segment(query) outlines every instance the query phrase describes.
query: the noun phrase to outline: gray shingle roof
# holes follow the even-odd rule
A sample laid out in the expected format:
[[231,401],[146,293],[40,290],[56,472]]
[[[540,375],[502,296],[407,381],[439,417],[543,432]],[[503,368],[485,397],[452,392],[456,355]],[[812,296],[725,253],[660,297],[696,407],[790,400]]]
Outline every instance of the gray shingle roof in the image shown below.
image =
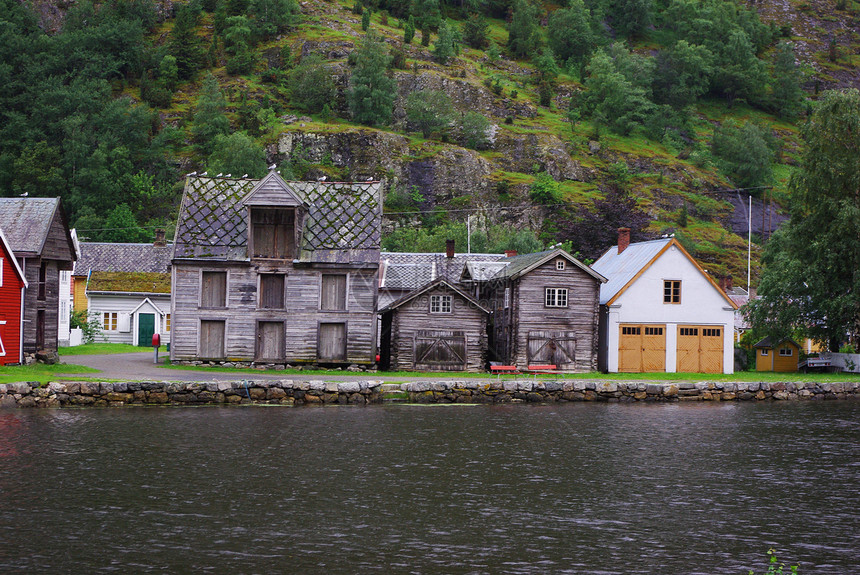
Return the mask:
[[475,299],[454,284],[440,277],[401,297],[378,311],[384,313],[397,308],[417,297],[439,286],[449,290],[461,297],[481,311],[488,314],[490,312]]
[[75,275],[84,275],[90,271],[109,272],[134,272],[165,273],[169,270],[172,246],[159,247],[149,243],[110,243],[80,242],[81,258],[75,263]]
[[562,249],[555,249],[546,251],[514,256],[503,260],[507,265],[496,273],[491,279],[514,279],[526,273],[536,266],[559,257],[563,258],[575,265],[599,281],[605,282],[606,278],[601,274],[585,265]]
[[619,256],[617,246],[613,246],[592,264],[591,268],[610,280],[600,287],[600,304],[605,304],[610,300],[665,247],[672,242],[672,237],[648,241],[631,243]]
[[465,265],[470,262],[490,262],[502,260],[505,256],[501,254],[455,254],[454,258],[447,258],[446,253],[387,252],[383,252],[380,257],[383,264],[381,272],[381,285],[382,289],[403,290],[417,289],[438,278],[443,278],[454,284],[459,282]]
[[59,204],[59,198],[0,198],[0,224],[13,251],[18,255],[35,255],[40,253],[50,228],[54,214]]
[[[380,183],[304,182],[285,182],[271,173],[264,179],[268,185],[274,179],[291,194],[301,199],[307,210],[302,237],[300,260],[312,262],[378,262],[380,239],[381,213]],[[249,259],[247,250],[248,236],[245,200],[260,181],[247,179],[207,178],[187,178],[176,232],[174,258],[244,261]]]

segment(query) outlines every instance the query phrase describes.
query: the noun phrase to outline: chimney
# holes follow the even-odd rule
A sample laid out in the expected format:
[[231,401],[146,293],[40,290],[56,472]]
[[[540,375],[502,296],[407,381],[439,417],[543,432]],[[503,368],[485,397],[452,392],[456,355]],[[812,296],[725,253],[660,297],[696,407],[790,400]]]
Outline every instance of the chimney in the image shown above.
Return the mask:
[[455,252],[455,241],[452,239],[448,239],[446,242],[446,257],[450,259],[450,258],[454,258]]
[[618,228],[618,248],[617,253],[620,254],[629,246],[630,242],[630,228]]
[[506,257],[513,257],[518,255],[518,252],[515,250],[505,250],[505,252],[504,252]]
[[733,279],[731,275],[725,275],[720,278],[719,286],[723,291],[727,293],[732,289],[733,285]]
[[165,233],[165,229],[155,229],[155,239],[153,245],[156,247],[166,247]]

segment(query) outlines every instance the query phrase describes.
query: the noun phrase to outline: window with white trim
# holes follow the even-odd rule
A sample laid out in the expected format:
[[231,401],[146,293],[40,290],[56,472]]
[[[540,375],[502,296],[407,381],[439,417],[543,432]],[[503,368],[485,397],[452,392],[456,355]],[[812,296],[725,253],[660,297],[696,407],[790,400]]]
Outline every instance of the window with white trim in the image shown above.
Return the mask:
[[506,287],[504,291],[504,308],[507,309],[510,307],[510,287]]
[[430,313],[451,313],[452,309],[452,296],[448,295],[432,295],[430,299]]
[[165,315],[165,332],[170,332],[171,328],[171,313],[170,315],[169,313]]
[[3,331],[2,326],[5,326],[7,322],[4,320],[0,320],[0,356],[5,356],[6,352],[3,341]]
[[545,288],[545,307],[568,307],[568,288]]
[[118,312],[103,312],[103,329],[106,331],[116,331],[118,328]]
[[769,350],[767,349],[761,349],[761,356],[768,356],[769,354]]
[[4,264],[5,260],[1,257],[0,258],[0,287],[4,286],[3,285],[3,280]]
[[560,259],[556,261],[556,269],[560,271],[565,269],[565,261]]
[[790,348],[780,348],[779,351],[779,355],[782,357],[789,357],[793,356],[793,350]]

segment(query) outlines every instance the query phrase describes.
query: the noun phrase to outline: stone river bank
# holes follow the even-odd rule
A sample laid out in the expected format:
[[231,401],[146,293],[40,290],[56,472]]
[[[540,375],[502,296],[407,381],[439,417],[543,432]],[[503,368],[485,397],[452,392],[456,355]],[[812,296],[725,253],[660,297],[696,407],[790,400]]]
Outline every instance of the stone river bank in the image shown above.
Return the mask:
[[593,401],[614,402],[658,401],[743,401],[859,399],[860,395],[860,380],[822,383],[800,382],[693,382],[659,383],[606,381],[521,379],[513,380],[476,380],[391,383],[376,380],[352,381],[247,380],[206,382],[51,382],[43,386],[37,383],[0,384],[0,407],[66,407],[89,406],[237,404],[259,403],[289,405],[353,404],[359,405],[397,401],[421,403],[480,403]]

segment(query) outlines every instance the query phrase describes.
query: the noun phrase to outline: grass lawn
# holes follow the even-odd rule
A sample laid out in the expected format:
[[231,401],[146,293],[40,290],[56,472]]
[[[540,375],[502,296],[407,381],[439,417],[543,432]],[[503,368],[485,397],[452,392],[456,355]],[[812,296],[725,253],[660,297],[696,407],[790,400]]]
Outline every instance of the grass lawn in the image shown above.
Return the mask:
[[98,373],[98,370],[89,367],[71,364],[59,364],[49,365],[36,363],[28,366],[0,366],[0,384],[6,383],[23,382],[37,382],[44,383],[66,379],[73,379],[76,381],[88,378],[68,377],[59,377],[55,374],[83,374]]
[[93,343],[72,347],[60,347],[58,350],[59,355],[63,356],[68,355],[98,355],[128,353],[152,353],[152,348],[135,346],[128,344],[104,343]]

